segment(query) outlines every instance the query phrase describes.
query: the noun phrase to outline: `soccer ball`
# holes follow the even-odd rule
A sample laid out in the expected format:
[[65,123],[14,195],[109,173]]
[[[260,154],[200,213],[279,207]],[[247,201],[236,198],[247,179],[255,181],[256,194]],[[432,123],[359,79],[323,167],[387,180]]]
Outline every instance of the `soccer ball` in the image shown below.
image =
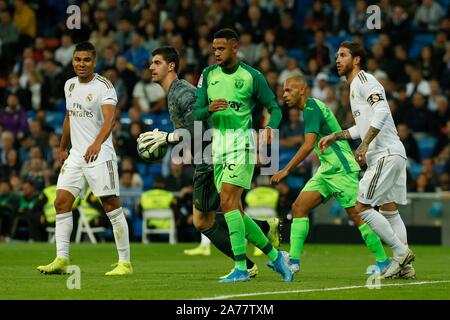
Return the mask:
[[148,162],[154,162],[160,160],[164,157],[167,152],[168,148],[168,144],[162,145],[161,145],[157,148],[151,153],[149,151],[150,147],[144,148],[139,148],[139,144],[138,143],[137,150],[137,151],[140,157],[144,160]]

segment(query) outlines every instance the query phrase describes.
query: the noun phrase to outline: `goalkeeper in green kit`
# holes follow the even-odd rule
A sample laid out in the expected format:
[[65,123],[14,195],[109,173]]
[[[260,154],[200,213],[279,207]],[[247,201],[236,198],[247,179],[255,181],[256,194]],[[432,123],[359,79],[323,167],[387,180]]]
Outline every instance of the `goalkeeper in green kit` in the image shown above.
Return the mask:
[[212,161],[214,168],[214,182],[220,195],[220,203],[228,226],[235,264],[233,272],[219,282],[241,282],[250,280],[246,265],[246,239],[265,253],[272,262],[274,270],[282,275],[283,281],[292,281],[293,273],[288,267],[287,263],[283,258],[283,254],[275,249],[258,226],[244,211],[241,201],[241,197],[244,189],[250,189],[256,160],[256,145],[252,130],[252,111],[257,103],[266,107],[271,116],[270,121],[260,138],[260,143],[269,143],[271,138],[271,128],[277,128],[281,119],[281,111],[275,100],[275,97],[262,74],[258,71],[238,60],[237,55],[239,44],[238,34],[231,29],[221,29],[214,35],[213,50],[217,64],[208,67],[203,71],[197,87],[196,96],[195,119],[205,121],[212,120],[213,135],[212,146]]
[[309,230],[309,222],[308,213],[323,202],[334,197],[345,210],[358,228],[369,250],[376,256],[376,268],[367,272],[371,273],[379,271],[381,273],[390,265],[390,260],[386,255],[380,239],[367,224],[362,221],[355,208],[358,192],[358,179],[360,168],[354,157],[347,141],[339,141],[323,153],[318,149],[318,143],[321,137],[337,132],[342,131],[334,115],[324,103],[317,99],[313,99],[306,96],[307,84],[303,77],[297,76],[286,80],[283,88],[284,92],[283,97],[290,108],[300,108],[303,112],[305,127],[305,141],[292,160],[287,164],[285,168],[275,174],[272,178],[272,183],[277,183],[289,175],[290,171],[306,158],[314,148],[318,156],[321,164],[316,174],[309,180],[292,206],[293,221],[291,226],[289,266],[294,273],[300,270],[300,258],[305,240]]

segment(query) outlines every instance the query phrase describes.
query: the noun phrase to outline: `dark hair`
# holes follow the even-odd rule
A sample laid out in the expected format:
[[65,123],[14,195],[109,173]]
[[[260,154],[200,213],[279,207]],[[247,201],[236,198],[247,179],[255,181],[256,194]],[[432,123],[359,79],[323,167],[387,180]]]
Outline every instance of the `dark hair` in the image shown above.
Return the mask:
[[78,51],[86,51],[91,52],[94,57],[96,57],[96,52],[95,48],[93,44],[87,41],[79,43],[78,43],[75,48],[74,53]]
[[159,55],[161,55],[166,62],[168,63],[172,63],[176,64],[174,69],[175,73],[178,73],[179,65],[179,55],[177,51],[174,47],[168,46],[165,46],[154,49],[152,52],[152,56]]
[[366,64],[367,60],[367,54],[365,49],[359,44],[355,42],[349,41],[345,41],[341,43],[339,47],[348,48],[353,58],[359,56],[360,58],[360,65],[361,69],[365,69]]
[[228,40],[234,40],[239,41],[239,37],[237,33],[233,29],[229,28],[225,28],[218,31],[214,34],[214,39],[223,38],[227,39]]

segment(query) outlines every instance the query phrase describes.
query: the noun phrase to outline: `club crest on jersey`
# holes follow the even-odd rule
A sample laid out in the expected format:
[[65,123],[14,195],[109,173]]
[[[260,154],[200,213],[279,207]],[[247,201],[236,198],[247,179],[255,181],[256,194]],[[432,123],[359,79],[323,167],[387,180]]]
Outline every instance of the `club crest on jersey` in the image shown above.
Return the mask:
[[244,85],[244,80],[240,78],[236,78],[235,81],[235,83],[234,84],[237,89],[241,89]]
[[75,83],[71,83],[73,84],[70,84],[69,88],[69,92],[73,91],[74,87],[75,87]]
[[86,101],[89,102],[91,102],[93,100],[93,96],[92,93],[89,93],[86,97]]

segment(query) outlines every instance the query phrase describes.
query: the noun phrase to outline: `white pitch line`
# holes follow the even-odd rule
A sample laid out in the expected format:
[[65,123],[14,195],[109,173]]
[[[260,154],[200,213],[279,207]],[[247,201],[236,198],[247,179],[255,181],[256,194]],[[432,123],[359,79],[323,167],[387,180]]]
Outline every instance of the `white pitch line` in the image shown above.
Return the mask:
[[[270,295],[277,295],[297,293],[321,292],[326,291],[336,291],[356,289],[363,288],[367,288],[367,285],[361,285],[359,286],[347,286],[343,287],[323,288],[312,289],[294,290],[285,291],[265,292],[248,293],[227,295],[211,297],[200,298],[194,300],[221,300],[233,298],[240,298],[253,296]],[[420,285],[429,284],[450,283],[450,280],[442,280],[440,281],[426,281],[418,282],[400,283],[384,284],[380,284],[381,287],[398,286],[405,286]]]

